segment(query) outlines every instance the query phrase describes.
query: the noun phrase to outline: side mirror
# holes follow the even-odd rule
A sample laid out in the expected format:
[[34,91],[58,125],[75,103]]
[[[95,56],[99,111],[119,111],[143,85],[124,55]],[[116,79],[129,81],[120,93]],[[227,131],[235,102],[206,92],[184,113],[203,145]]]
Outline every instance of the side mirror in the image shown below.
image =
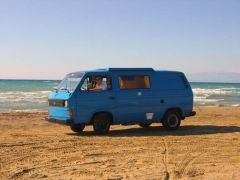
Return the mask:
[[53,87],[53,89],[56,91],[54,92],[58,92],[58,87]]

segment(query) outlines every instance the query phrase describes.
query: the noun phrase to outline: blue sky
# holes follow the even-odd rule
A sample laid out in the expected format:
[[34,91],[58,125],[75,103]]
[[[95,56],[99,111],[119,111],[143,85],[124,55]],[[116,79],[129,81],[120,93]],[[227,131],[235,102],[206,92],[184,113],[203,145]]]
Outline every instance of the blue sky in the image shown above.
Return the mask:
[[120,0],[65,0],[35,0],[10,1],[0,0],[0,78],[54,79],[60,79],[67,73],[72,71],[108,67],[151,67],[158,69],[178,70],[186,73],[190,76],[200,78],[206,73],[211,80],[211,74],[219,73],[240,75],[240,0],[201,0],[197,1],[189,0]]

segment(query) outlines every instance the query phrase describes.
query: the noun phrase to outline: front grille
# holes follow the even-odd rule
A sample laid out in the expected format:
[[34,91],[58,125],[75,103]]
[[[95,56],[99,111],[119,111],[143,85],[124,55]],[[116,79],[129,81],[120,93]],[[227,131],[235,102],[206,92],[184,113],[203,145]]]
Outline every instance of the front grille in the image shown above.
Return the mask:
[[65,106],[65,100],[48,100],[49,102],[49,106],[65,107],[63,106]]

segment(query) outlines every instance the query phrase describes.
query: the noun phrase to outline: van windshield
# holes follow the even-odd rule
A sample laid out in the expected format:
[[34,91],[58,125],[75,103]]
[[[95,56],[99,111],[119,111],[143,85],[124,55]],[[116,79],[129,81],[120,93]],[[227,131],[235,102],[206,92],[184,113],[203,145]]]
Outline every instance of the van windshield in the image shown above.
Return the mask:
[[71,73],[67,75],[60,83],[57,88],[57,91],[64,91],[73,92],[81,80],[83,76],[83,74],[81,73]]

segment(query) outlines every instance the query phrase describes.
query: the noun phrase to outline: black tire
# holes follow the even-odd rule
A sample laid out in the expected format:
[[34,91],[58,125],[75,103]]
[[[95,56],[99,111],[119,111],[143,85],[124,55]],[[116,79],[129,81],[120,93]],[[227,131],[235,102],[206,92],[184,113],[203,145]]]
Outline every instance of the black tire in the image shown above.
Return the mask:
[[178,129],[181,123],[181,117],[178,111],[175,110],[171,110],[167,112],[164,117],[162,121],[162,123],[165,129],[166,128],[168,130],[174,130]]
[[72,131],[77,132],[82,132],[85,127],[85,125],[81,124],[71,124],[70,128],[71,128]]
[[139,126],[143,128],[147,128],[150,127],[151,123],[139,123]]
[[104,134],[108,133],[110,128],[111,122],[111,116],[108,114],[104,113],[100,113],[100,114],[95,115],[93,121],[93,128],[95,133],[98,134]]

